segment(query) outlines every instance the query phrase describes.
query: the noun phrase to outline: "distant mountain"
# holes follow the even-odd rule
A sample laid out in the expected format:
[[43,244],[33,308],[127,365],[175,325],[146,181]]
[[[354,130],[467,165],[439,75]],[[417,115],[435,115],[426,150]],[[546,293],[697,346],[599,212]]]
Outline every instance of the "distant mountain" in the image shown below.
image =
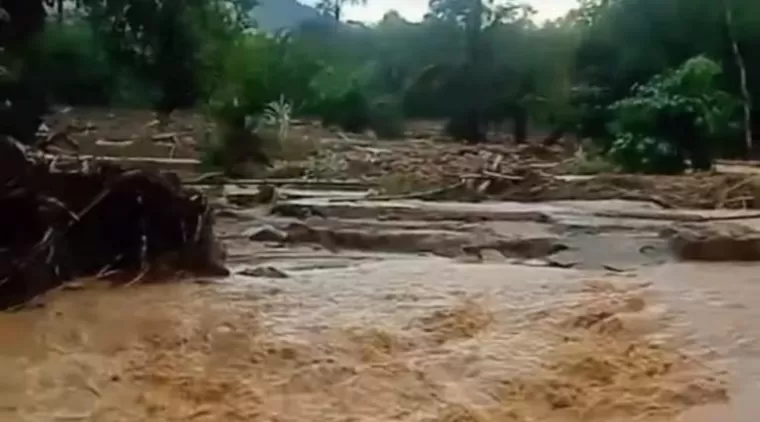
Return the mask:
[[329,19],[319,13],[316,8],[303,4],[296,0],[259,0],[259,4],[252,12],[252,17],[258,25],[259,29],[269,32],[275,32],[279,30],[295,29],[302,24],[308,21]]

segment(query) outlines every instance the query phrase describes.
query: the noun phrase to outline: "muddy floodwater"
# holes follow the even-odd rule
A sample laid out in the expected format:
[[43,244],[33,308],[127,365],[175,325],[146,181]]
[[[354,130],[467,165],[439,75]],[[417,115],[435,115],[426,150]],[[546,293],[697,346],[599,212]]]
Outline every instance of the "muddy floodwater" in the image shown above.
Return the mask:
[[[326,205],[320,221],[307,220],[318,242],[290,243],[250,240],[264,224],[273,231],[294,223],[287,219],[255,217],[242,213],[220,219],[219,230],[228,245],[229,265],[238,275],[226,279],[112,288],[87,283],[49,295],[38,308],[0,315],[0,421],[277,421],[286,422],[343,421],[670,422],[755,421],[760,407],[760,297],[759,266],[751,264],[684,264],[670,258],[655,233],[668,221],[607,215],[608,210],[650,209],[640,204],[610,203],[561,203],[536,206],[499,204],[431,209],[415,204],[396,204],[393,218],[380,218],[348,206]],[[509,239],[517,237],[564,242],[565,250],[551,250],[552,259],[515,249]],[[454,247],[469,251],[475,244],[483,246],[469,256],[448,253]],[[404,242],[403,253],[393,251],[397,241]],[[447,218],[430,218],[446,211]]]

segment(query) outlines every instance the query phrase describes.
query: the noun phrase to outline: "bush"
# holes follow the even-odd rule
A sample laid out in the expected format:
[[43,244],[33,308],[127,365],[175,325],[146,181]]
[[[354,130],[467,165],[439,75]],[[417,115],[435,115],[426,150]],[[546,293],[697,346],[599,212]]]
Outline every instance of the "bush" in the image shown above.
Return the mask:
[[31,57],[29,67],[33,69],[35,79],[41,83],[49,98],[52,102],[80,106],[99,106],[114,105],[136,107],[146,107],[152,105],[161,96],[157,83],[139,77],[134,68],[127,66],[116,67],[112,64],[113,60],[109,55],[100,37],[96,36],[91,24],[81,19],[61,24],[50,24],[35,42],[35,53]]
[[658,138],[637,136],[629,133],[625,133],[615,140],[609,153],[610,159],[617,164],[626,172],[636,172],[654,174],[678,174],[683,172],[686,168],[684,157],[680,150],[671,142]]
[[344,66],[329,66],[323,68],[312,80],[311,85],[314,95],[314,99],[306,111],[320,118],[324,126],[337,126],[346,131],[355,133],[362,132],[370,126],[370,103],[363,89],[356,69]]
[[348,132],[361,133],[370,129],[381,139],[397,139],[403,137],[404,131],[404,124],[403,105],[395,96],[385,95],[371,101],[368,95],[358,82],[354,81],[347,90],[333,95],[323,95],[317,103],[315,114],[320,117],[324,126],[336,126]]
[[404,132],[404,122],[403,105],[401,101],[393,96],[384,96],[374,101],[371,108],[370,119],[370,127],[379,139],[396,139],[403,138]]
[[263,113],[255,116],[246,113],[246,109],[234,100],[230,102],[214,102],[208,109],[217,126],[215,136],[202,145],[202,160],[204,167],[210,170],[219,170],[232,177],[241,177],[258,176],[262,174],[262,167],[270,167],[273,161],[305,161],[317,151],[318,144],[310,139],[293,136],[290,131],[293,107],[282,95],[279,100],[268,103]]
[[573,159],[569,161],[568,166],[566,171],[570,174],[583,175],[591,175],[617,173],[620,169],[592,140],[586,140],[580,143],[578,148],[574,153]]
[[219,69],[214,72],[213,78],[207,82],[213,110],[212,114],[219,112],[235,102],[236,106],[249,114],[262,112],[267,102],[275,100],[275,92],[267,86],[271,77],[268,67],[269,56],[271,55],[271,46],[265,37],[253,36],[243,36],[234,41],[219,65]]
[[616,138],[609,155],[626,170],[656,173],[670,173],[682,171],[688,167],[686,162],[687,158],[695,170],[707,170],[711,168],[715,152],[714,141],[728,132],[736,115],[738,102],[728,94],[717,88],[717,79],[721,72],[720,66],[709,59],[699,56],[688,61],[677,69],[655,77],[646,84],[635,87],[632,96],[619,101],[611,106],[614,119],[611,129]]
[[219,68],[212,71],[206,83],[209,94],[213,101],[222,102],[229,102],[236,98],[241,107],[249,114],[262,114],[267,105],[283,96],[295,104],[307,104],[314,98],[311,82],[321,67],[317,61],[295,41],[287,37],[271,37],[259,34],[244,34],[239,37],[226,49],[226,53]]
[[76,105],[97,105],[111,103],[115,86],[115,78],[104,49],[88,24],[80,21],[67,24],[54,24],[48,25],[38,41],[40,53],[37,57],[39,61],[35,67],[43,74],[38,77],[44,83],[52,100],[61,103]]
[[337,126],[346,131],[356,133],[362,132],[369,128],[371,122],[369,101],[356,83],[353,83],[347,91],[334,95],[324,96],[318,100],[316,111],[325,126]]
[[254,176],[257,171],[257,167],[268,166],[270,161],[266,153],[265,139],[256,132],[259,125],[259,120],[248,113],[246,108],[237,100],[210,103],[209,112],[215,123],[215,131],[211,138],[207,139],[201,145],[201,156],[202,166],[209,170],[223,171],[228,177],[247,177]]

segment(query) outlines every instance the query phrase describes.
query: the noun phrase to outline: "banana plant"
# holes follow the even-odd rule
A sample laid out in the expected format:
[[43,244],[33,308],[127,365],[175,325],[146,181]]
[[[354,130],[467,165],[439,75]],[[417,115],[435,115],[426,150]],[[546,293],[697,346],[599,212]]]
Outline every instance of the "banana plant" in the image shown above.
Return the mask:
[[270,126],[277,128],[278,139],[281,140],[286,139],[288,135],[292,120],[293,110],[293,105],[282,95],[280,95],[279,99],[271,102],[266,105],[261,119],[260,124]]

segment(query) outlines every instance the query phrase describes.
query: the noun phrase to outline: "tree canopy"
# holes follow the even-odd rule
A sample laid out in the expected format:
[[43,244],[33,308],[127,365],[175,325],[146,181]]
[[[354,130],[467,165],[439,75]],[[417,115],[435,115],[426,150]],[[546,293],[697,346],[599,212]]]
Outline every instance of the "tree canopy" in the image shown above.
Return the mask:
[[[580,0],[578,6],[560,19],[538,23],[531,8],[517,0],[429,0],[429,12],[421,22],[409,22],[393,11],[376,24],[341,23],[346,6],[367,1],[322,0],[317,7],[333,19],[301,23],[286,33],[270,34],[255,30],[255,0],[32,0],[2,2],[10,18],[3,26],[2,43],[14,58],[9,63],[27,62],[27,67],[8,66],[18,74],[6,87],[7,95],[32,80],[40,81],[50,102],[145,106],[163,110],[188,107],[203,107],[216,101],[240,100],[248,113],[260,113],[268,103],[283,97],[294,104],[294,112],[322,118],[327,124],[340,124],[354,131],[376,126],[385,118],[444,118],[451,136],[471,142],[483,142],[494,125],[507,125],[517,143],[534,138],[531,127],[542,127],[546,142],[553,143],[568,133],[591,138],[606,152],[620,145],[675,142],[686,152],[707,141],[713,154],[754,154],[753,135],[760,130],[760,112],[754,105],[760,94],[760,2],[749,0]],[[691,145],[674,141],[666,128],[684,118],[665,111],[655,99],[692,102],[713,108],[708,112],[692,114],[694,132],[702,137]],[[698,64],[715,70],[700,97],[665,82]],[[623,130],[634,104],[645,104],[663,120],[646,130]],[[707,130],[702,119],[719,115],[718,128]],[[75,95],[71,87],[87,87],[87,95]],[[683,163],[695,165],[693,154],[685,153]],[[45,7],[52,18],[43,28]],[[695,167],[709,167],[709,159]]]

